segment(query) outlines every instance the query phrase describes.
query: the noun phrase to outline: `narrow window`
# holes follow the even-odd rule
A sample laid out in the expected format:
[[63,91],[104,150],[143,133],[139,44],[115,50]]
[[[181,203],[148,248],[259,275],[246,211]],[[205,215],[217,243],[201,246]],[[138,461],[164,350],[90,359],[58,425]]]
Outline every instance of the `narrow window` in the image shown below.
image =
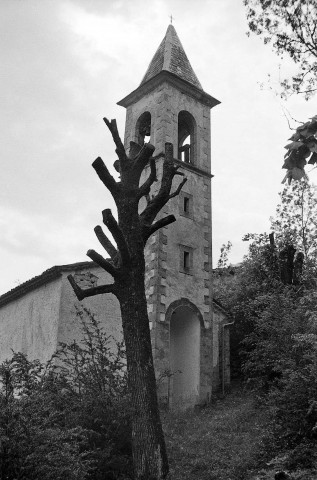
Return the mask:
[[196,127],[196,123],[193,116],[189,112],[185,111],[181,111],[178,116],[178,159],[186,163],[194,164],[195,163]]
[[190,253],[188,251],[184,251],[183,254],[183,267],[185,271],[188,271],[190,268]]
[[182,216],[189,218],[193,218],[193,195],[190,194],[186,192],[180,192],[179,199],[179,214]]
[[183,205],[184,213],[189,214],[189,203],[190,201],[188,197],[184,196],[184,203]]
[[188,275],[192,275],[193,273],[193,248],[188,246],[182,245],[180,245],[180,258],[179,271]]

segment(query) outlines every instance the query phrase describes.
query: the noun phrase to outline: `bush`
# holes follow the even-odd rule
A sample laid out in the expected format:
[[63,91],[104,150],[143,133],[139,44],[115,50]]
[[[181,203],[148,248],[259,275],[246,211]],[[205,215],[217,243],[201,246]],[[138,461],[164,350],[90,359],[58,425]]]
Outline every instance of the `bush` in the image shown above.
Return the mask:
[[11,359],[3,363],[0,367],[1,390],[0,396],[0,479],[12,480],[18,478],[22,480],[82,480],[86,479],[105,480],[128,478],[132,470],[131,453],[130,412],[128,400],[124,350],[123,345],[115,342],[103,332],[97,320],[86,310],[76,312],[82,324],[83,337],[81,343],[62,344],[49,363],[43,365],[38,361],[29,361],[26,356],[20,353],[14,353]]
[[300,334],[293,337],[293,345],[291,349],[292,363],[289,368],[284,371],[278,387],[270,393],[270,399],[271,403],[274,407],[274,419],[273,430],[276,444],[282,448],[287,448],[293,450],[292,457],[292,463],[297,458],[302,457],[303,466],[307,466],[308,458],[310,458],[310,462],[314,460],[314,456],[310,453],[312,449],[316,449],[317,437],[317,336],[314,334]]

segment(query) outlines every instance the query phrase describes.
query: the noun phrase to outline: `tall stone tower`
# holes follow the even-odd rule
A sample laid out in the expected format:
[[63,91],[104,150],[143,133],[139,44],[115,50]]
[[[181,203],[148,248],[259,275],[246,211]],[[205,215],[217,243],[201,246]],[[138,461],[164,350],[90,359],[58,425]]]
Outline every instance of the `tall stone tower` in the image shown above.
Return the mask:
[[[169,25],[166,34],[154,56],[139,87],[118,103],[126,108],[125,147],[129,147],[131,141],[139,143],[150,142],[156,147],[155,153],[159,181],[162,172],[162,161],[166,142],[173,143],[174,161],[180,167],[179,171],[188,178],[180,194],[170,200],[160,215],[174,214],[177,219],[175,223],[156,232],[148,241],[145,252],[147,265],[146,288],[154,358],[161,400],[174,407],[178,405],[188,406],[207,401],[211,394],[214,363],[213,341],[212,286],[211,173],[210,146],[210,109],[220,102],[203,91],[202,87],[190,64],[173,25]],[[178,176],[174,179],[174,191],[182,178]],[[144,198],[140,203],[140,211],[144,208]],[[154,189],[159,187],[159,182],[154,183]]]

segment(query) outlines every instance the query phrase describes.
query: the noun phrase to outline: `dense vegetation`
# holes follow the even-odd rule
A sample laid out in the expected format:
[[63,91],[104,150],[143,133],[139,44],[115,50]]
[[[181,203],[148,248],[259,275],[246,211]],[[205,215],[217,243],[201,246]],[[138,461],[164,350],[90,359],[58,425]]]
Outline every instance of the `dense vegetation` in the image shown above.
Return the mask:
[[39,480],[128,479],[131,471],[131,441],[126,376],[124,367],[125,359],[122,344],[117,344],[103,332],[94,317],[87,311],[79,312],[78,317],[82,321],[83,335],[83,342],[62,345],[52,360],[45,365],[37,361],[30,361],[22,353],[14,353],[11,359],[3,363],[0,368],[1,389],[0,394],[0,480]]
[[273,235],[246,235],[245,239],[250,241],[249,253],[240,266],[235,269],[230,268],[218,270],[216,282],[216,294],[231,313],[236,323],[232,335],[234,372],[243,376],[245,381],[256,390],[271,412],[271,423],[269,438],[273,440],[272,455],[283,452],[286,467],[313,466],[316,461],[317,423],[317,336],[316,249],[317,203],[316,189],[304,179],[284,188],[275,218],[271,219],[272,229],[275,235],[275,242]]

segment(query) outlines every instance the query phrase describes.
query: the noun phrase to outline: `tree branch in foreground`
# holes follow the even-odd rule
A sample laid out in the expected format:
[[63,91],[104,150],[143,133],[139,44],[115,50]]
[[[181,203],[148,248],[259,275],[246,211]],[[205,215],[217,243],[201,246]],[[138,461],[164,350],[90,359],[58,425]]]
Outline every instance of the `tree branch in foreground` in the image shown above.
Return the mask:
[[91,249],[87,251],[87,256],[100,266],[111,275],[115,278],[118,274],[118,270],[112,263],[105,259],[93,249]]
[[154,158],[152,158],[154,157],[150,158],[150,169],[151,169],[149,177],[147,179],[139,189],[139,198],[142,198],[143,196],[147,196],[150,192],[151,187],[154,182],[157,181],[156,162]]
[[119,157],[120,163],[121,165],[121,162],[125,162],[127,161],[127,157],[124,146],[121,140],[120,136],[118,132],[116,120],[114,119],[113,118],[110,122],[105,116],[103,119],[112,135],[114,142],[116,146],[116,151]]
[[170,224],[176,221],[176,219],[174,215],[169,215],[159,220],[153,224],[149,227],[145,227],[144,236],[144,241],[146,242],[149,237],[159,229],[165,227]]
[[151,157],[153,152],[155,151],[155,147],[151,144],[150,143],[146,143],[142,148],[135,160],[133,169],[141,174],[148,162],[150,157]]
[[102,213],[104,223],[111,232],[116,243],[121,256],[122,263],[130,262],[130,255],[126,241],[122,232],[110,209],[105,209]]
[[119,189],[119,185],[111,174],[101,158],[99,156],[92,164],[92,165],[100,179],[113,196],[115,199]]
[[103,231],[101,227],[99,225],[94,228],[94,231],[99,241],[108,254],[109,254],[112,259],[118,254],[117,250],[109,239]]
[[179,195],[180,192],[185,183],[187,182],[187,178],[185,177],[181,183],[179,185],[176,190],[176,191],[169,195],[169,199],[173,198],[178,195]]
[[74,278],[71,274],[67,276],[67,277],[75,293],[78,300],[80,301],[87,297],[98,295],[98,294],[111,293],[115,294],[115,286],[114,284],[104,285],[83,289],[79,287]]

